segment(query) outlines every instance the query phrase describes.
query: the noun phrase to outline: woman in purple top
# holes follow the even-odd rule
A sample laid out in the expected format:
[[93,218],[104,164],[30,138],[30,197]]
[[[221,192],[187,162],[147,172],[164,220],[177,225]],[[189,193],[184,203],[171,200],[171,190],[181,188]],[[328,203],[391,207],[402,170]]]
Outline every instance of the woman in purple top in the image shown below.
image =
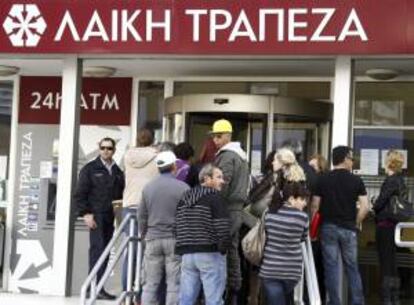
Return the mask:
[[407,190],[401,173],[404,162],[404,157],[401,152],[394,150],[390,150],[387,155],[385,169],[387,176],[381,187],[379,196],[375,201],[373,208],[375,212],[376,220],[376,240],[381,271],[382,289],[382,305],[400,305],[399,297],[400,281],[398,274],[396,258],[396,246],[394,240],[394,235],[396,223],[392,220],[387,212],[387,208],[390,204],[391,197]]
[[198,177],[198,172],[192,164],[192,159],[194,155],[194,150],[190,144],[184,142],[179,144],[174,148],[174,152],[177,158],[176,166],[177,166],[176,178],[181,181],[186,182],[189,186],[193,187],[197,184],[198,180],[197,175]]

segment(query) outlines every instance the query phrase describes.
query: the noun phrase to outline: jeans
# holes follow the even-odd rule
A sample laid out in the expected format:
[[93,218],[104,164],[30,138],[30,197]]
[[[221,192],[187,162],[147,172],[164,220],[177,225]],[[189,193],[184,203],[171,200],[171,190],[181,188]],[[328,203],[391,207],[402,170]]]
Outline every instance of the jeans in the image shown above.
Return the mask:
[[182,256],[181,275],[180,290],[179,305],[195,305],[202,284],[206,303],[206,305],[223,305],[223,296],[226,284],[226,256],[217,252],[212,253],[200,253],[186,254]]
[[289,280],[267,279],[262,279],[264,292],[266,297],[266,305],[283,305],[288,304],[287,299],[294,289],[298,281]]
[[239,246],[240,242],[239,233],[243,220],[242,215],[242,211],[230,211],[231,229],[231,246],[227,254],[227,268],[228,276],[227,281],[228,289],[234,291],[238,291],[241,289],[242,283],[241,264],[239,252]]
[[[128,247],[123,258],[122,271],[122,285],[123,291],[127,291],[127,282],[128,260],[128,252],[129,248]],[[137,246],[138,245],[134,244],[132,256],[133,257],[132,278],[133,282],[135,279],[136,264],[137,256]],[[130,213],[137,214],[137,209],[135,208],[123,208],[122,213],[122,219],[123,219]],[[125,237],[128,237],[130,228],[128,224],[124,229],[123,232],[125,235]],[[135,222],[134,229],[134,236],[137,236],[138,232],[138,227],[137,222]],[[137,290],[137,287],[135,287],[135,290]],[[140,283],[136,283],[137,285]]]
[[180,270],[181,258],[175,254],[175,239],[171,238],[164,238],[166,239],[148,240],[147,239],[144,253],[143,270],[143,285],[142,304],[149,305],[157,305],[163,302],[159,298],[159,288],[164,277],[164,271],[165,273],[165,279],[167,286],[165,305],[177,305],[178,301],[178,297],[180,280]]
[[328,305],[341,305],[340,296],[340,285],[339,280],[340,276],[338,267],[340,256],[342,259],[344,267],[347,274],[348,284],[351,294],[351,305],[364,305],[364,299],[362,283],[358,267],[357,256],[357,234],[355,231],[343,228],[333,224],[323,224],[321,228],[321,240],[325,279],[325,285],[328,295]]

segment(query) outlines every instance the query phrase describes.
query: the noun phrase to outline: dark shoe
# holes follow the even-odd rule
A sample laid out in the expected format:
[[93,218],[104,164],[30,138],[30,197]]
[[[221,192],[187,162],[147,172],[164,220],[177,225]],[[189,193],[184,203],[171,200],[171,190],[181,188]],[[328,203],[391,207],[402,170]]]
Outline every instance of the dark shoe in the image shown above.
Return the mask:
[[401,287],[400,278],[398,277],[394,277],[392,278],[391,279],[391,297],[392,305],[400,305],[400,285]]
[[226,293],[225,304],[226,305],[238,305],[238,291],[234,290],[231,290]]
[[98,294],[97,299],[100,300],[115,300],[116,298],[117,297],[108,293],[104,290],[103,290]]
[[381,290],[382,298],[382,305],[392,305],[392,298],[391,300],[392,292],[392,278],[387,276],[383,278],[382,283],[382,292]]

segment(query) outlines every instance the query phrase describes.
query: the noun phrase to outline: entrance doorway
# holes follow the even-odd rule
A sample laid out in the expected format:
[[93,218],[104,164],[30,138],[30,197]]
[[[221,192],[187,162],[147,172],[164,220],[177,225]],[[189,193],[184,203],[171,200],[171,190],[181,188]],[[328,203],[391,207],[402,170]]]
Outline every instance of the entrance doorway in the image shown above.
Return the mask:
[[229,120],[233,126],[233,141],[238,141],[247,153],[252,175],[263,172],[265,159],[268,153],[285,145],[294,143],[302,147],[303,159],[308,159],[312,154],[319,153],[327,156],[329,151],[330,127],[332,115],[332,105],[328,102],[313,100],[286,98],[270,96],[239,94],[192,94],[168,98],[165,103],[165,121],[164,130],[165,140],[177,143],[186,141],[193,146],[197,157],[198,157],[214,121],[223,118]]

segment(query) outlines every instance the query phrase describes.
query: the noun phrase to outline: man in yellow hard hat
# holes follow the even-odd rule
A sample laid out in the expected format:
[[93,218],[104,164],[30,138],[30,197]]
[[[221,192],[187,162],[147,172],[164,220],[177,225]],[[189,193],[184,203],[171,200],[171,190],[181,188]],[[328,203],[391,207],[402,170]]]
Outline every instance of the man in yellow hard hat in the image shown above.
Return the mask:
[[239,231],[243,221],[242,214],[242,210],[247,202],[247,191],[249,183],[249,169],[247,161],[247,155],[241,147],[240,142],[232,142],[232,137],[233,129],[231,123],[227,120],[221,119],[214,122],[212,130],[210,133],[218,150],[214,161],[215,165],[221,169],[226,183],[222,189],[222,194],[227,200],[229,205],[228,208],[230,214],[231,224],[232,245],[227,255],[228,284],[227,291],[226,303],[232,305],[237,305],[237,294],[241,287],[242,281],[239,252],[238,253],[239,241]]

